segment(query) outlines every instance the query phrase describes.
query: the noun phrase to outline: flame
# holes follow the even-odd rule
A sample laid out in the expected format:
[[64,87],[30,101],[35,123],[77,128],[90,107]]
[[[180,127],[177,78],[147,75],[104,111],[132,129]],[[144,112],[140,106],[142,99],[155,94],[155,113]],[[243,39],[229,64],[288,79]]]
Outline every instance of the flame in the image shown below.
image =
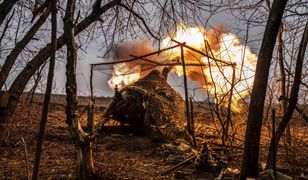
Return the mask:
[[113,67],[113,74],[112,78],[108,81],[108,83],[110,86],[110,87],[114,88],[117,86],[120,88],[122,88],[129,84],[136,82],[141,77],[139,72],[132,72],[131,74],[131,70],[127,64],[128,63],[120,63],[122,64],[118,64]]
[[[232,98],[231,107],[233,111],[241,111],[238,102],[249,95],[251,89],[253,84],[254,72],[256,65],[257,56],[251,52],[250,48],[242,44],[236,35],[228,32],[222,26],[211,29],[208,31],[201,27],[190,27],[182,23],[175,28],[172,34],[161,41],[161,49],[176,45],[178,43],[171,41],[174,40],[183,43],[200,51],[208,56],[205,56],[190,50],[184,48],[185,63],[192,63],[196,64],[201,63],[208,66],[186,66],[187,76],[190,79],[197,82],[210,94],[215,97],[216,103],[222,104],[227,106],[232,84],[232,78],[234,73],[234,86],[232,94]],[[120,88],[133,83],[146,75],[152,70],[157,68],[152,64],[141,61],[133,63],[121,63],[114,66],[112,78],[108,82],[113,89],[116,84]],[[139,41],[131,43],[123,43],[113,51],[119,52],[120,56],[114,59],[128,59],[131,54],[138,56],[153,52],[154,49],[149,42]],[[179,47],[163,52],[160,56],[156,55],[149,57],[149,59],[154,59],[160,63],[164,58],[171,61],[178,60],[181,54],[181,49]],[[183,76],[183,71],[182,66],[175,66],[174,70],[179,76]],[[234,63],[236,66],[227,66],[224,62],[230,64]],[[147,71],[143,71],[145,66],[147,66]],[[216,58],[223,62],[214,61]]]
[[[122,88],[135,82],[139,79],[145,76],[154,69],[158,69],[154,64],[144,61],[137,60],[139,61],[135,61],[127,63],[119,63],[114,65],[111,79],[108,82],[109,86],[114,89],[116,85],[121,89]],[[149,41],[139,41],[129,42],[124,42],[117,44],[113,49],[113,60],[115,61],[126,60],[134,57],[130,55],[139,56],[146,54],[151,53],[155,50],[154,49]],[[154,55],[147,57],[150,59],[155,59],[157,62],[162,61],[161,57],[156,56],[158,55]]]
[[[179,23],[173,35],[164,39],[162,42],[162,48],[170,47],[177,44],[171,40],[173,39],[180,42],[184,42],[189,46],[203,52],[213,58],[205,57],[200,54],[184,48],[185,63],[203,63],[209,65],[205,67],[197,67],[187,66],[186,69],[188,78],[199,83],[202,86],[212,95],[216,96],[216,103],[221,103],[227,106],[228,102],[228,95],[232,86],[233,68],[232,66],[225,66],[225,64],[220,62],[215,62],[214,58],[229,63],[235,63],[234,70],[235,70],[234,85],[232,96],[231,108],[235,111],[240,111],[238,101],[248,96],[253,84],[254,71],[256,64],[257,56],[251,52],[250,48],[242,44],[235,34],[225,32],[224,28],[213,29],[207,32],[201,27],[189,27]],[[180,57],[180,48],[175,48],[164,53],[170,60]],[[176,73],[180,76],[184,75],[182,67],[178,66],[174,68]],[[207,41],[210,48],[206,50]]]

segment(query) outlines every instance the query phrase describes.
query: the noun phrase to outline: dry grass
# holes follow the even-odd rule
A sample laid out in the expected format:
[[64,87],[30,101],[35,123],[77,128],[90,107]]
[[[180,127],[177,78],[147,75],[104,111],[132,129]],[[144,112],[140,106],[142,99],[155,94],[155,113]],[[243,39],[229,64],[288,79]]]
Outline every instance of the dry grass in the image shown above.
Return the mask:
[[[113,135],[98,138],[93,148],[95,166],[99,179],[173,179],[177,178],[184,179],[213,179],[214,175],[209,173],[196,171],[191,164],[181,168],[171,173],[161,176],[160,173],[190,156],[193,152],[191,151],[180,154],[179,151],[174,151],[169,147],[173,146],[171,142],[153,142],[152,137],[140,137],[128,135]],[[75,149],[65,122],[65,96],[53,96],[49,112],[49,116],[41,163],[40,174],[40,179],[72,179],[76,177],[76,154]],[[34,105],[31,107],[22,103],[18,105],[16,112],[9,127],[11,135],[11,145],[8,147],[1,147],[0,156],[0,179],[26,179],[26,167],[24,145],[22,142],[22,136],[25,140],[29,157],[30,172],[32,172],[34,158],[36,139],[36,134],[38,133],[41,110],[41,96],[37,96]],[[307,125],[302,121],[295,121],[291,124],[292,142],[292,146],[285,146],[283,142],[279,148],[277,167],[290,175],[296,177],[308,167]],[[225,159],[221,150],[221,145],[219,129],[219,124],[216,120],[212,120],[208,112],[203,108],[196,108],[196,130],[197,140],[200,142],[206,139],[221,159]],[[232,146],[229,150],[235,158],[229,162],[228,166],[234,168],[240,168],[245,128],[245,118],[240,114],[234,114],[236,131],[235,132]],[[268,149],[269,137],[269,131],[266,123],[264,123],[262,134],[260,157],[260,162],[265,162]],[[96,101],[97,105],[96,112],[96,120],[98,121],[102,115],[102,111],[110,101],[110,99],[102,99]],[[81,106],[85,106],[87,102],[86,98],[79,98]],[[174,148],[181,145],[174,144]],[[84,108],[85,107],[80,107],[80,111]],[[85,119],[84,115],[81,119]]]

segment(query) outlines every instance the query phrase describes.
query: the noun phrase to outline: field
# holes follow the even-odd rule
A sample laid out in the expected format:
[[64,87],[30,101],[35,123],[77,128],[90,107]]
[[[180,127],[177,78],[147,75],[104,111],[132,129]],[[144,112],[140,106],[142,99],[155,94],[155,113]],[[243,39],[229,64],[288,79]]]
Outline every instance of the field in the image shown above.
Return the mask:
[[[243,150],[243,145],[245,129],[245,119],[238,114],[233,114],[236,130],[232,135],[233,139],[233,143],[226,146],[228,150],[232,155],[232,159],[228,160],[224,154],[225,147],[221,145],[219,126],[217,120],[212,120],[209,110],[205,104],[195,104],[195,127],[198,146],[193,148],[186,142],[181,140],[177,141],[160,140],[150,136],[135,136],[131,134],[118,134],[100,135],[96,140],[93,146],[93,156],[98,179],[213,179],[218,176],[220,172],[211,173],[204,171],[196,170],[193,165],[192,161],[177,169],[165,174],[161,174],[171,167],[189,158],[197,153],[200,149],[202,142],[206,140],[211,149],[211,151],[221,162],[225,162],[225,166],[229,168],[228,174],[225,175],[225,179],[232,179],[237,177],[240,166]],[[9,128],[11,141],[11,145],[1,147],[0,156],[0,179],[27,179],[27,175],[31,175],[34,160],[35,148],[42,106],[42,95],[36,95],[32,105],[22,102],[18,106]],[[65,122],[65,96],[54,95],[51,101],[40,170],[40,179],[74,179],[76,176],[76,153],[75,148]],[[279,148],[277,160],[277,169],[282,172],[291,176],[297,179],[308,167],[308,135],[307,125],[300,119],[291,124],[292,143],[289,146],[282,142]],[[270,133],[266,122],[264,122],[261,144],[260,162],[266,162],[266,158],[268,150],[269,136]],[[95,120],[99,121],[106,106],[111,102],[111,98],[97,98]],[[87,98],[79,98],[79,113],[83,111],[88,102]],[[83,124],[85,123],[86,115],[80,117]]]

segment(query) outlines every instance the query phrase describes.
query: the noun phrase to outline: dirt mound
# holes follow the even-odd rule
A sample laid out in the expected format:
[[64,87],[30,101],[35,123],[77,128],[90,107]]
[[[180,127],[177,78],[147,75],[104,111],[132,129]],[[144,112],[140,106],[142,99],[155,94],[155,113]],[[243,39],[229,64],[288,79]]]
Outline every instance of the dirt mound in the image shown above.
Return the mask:
[[167,73],[162,72],[155,70],[133,84],[125,87],[119,91],[116,91],[112,102],[106,110],[104,114],[104,120],[111,118],[123,124],[128,124],[135,130],[143,130],[147,131],[150,130],[168,138],[175,139],[184,135],[184,101],[180,94],[173,89],[166,81],[166,77]]

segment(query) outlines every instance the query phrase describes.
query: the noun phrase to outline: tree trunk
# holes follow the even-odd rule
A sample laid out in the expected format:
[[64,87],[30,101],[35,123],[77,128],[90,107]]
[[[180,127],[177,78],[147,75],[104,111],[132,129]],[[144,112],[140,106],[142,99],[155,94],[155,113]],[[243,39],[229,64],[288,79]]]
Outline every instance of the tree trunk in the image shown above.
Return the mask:
[[40,165],[40,161],[42,150],[45,134],[45,129],[47,121],[48,115],[48,111],[51,94],[54,73],[55,63],[56,48],[57,32],[57,2],[58,1],[54,0],[51,3],[52,9],[51,7],[52,15],[52,19],[51,17],[52,25],[51,40],[52,48],[52,52],[49,65],[49,70],[48,74],[47,85],[45,95],[43,108],[42,115],[38,137],[38,140],[36,148],[35,159],[32,180],[34,180],[38,179],[39,169]]
[[[285,113],[287,108],[287,97],[288,95],[286,93],[286,78],[284,66],[283,49],[283,42],[282,38],[283,28],[283,24],[281,24],[280,29],[278,33],[278,58],[280,70],[280,94],[281,92],[279,100],[281,101],[281,115],[282,117]],[[288,126],[286,133],[286,140],[289,145],[290,143],[290,135],[291,137],[290,131],[290,127]]]
[[[298,100],[298,94],[300,85],[302,69],[304,58],[308,40],[308,22],[305,27],[305,29],[301,42],[296,63],[294,81],[292,86],[291,91],[290,97],[288,103],[288,107],[276,131],[276,135],[275,139],[271,138],[270,148],[268,156],[267,165],[268,163],[268,168],[272,168],[273,166],[273,158],[276,154],[274,156],[273,151],[273,146],[277,147],[277,146],[282,135],[284,131],[291,119]],[[274,152],[277,153],[277,150]]]
[[6,17],[7,16],[14,5],[18,0],[4,0],[0,5],[0,24],[1,26]]
[[[8,122],[14,112],[15,108],[24,89],[29,80],[39,67],[47,61],[51,54],[52,50],[52,46],[53,45],[49,44],[39,51],[37,55],[33,58],[19,74],[14,81],[10,88],[8,93],[9,95],[9,100],[7,105],[5,109],[0,110],[0,132],[2,132],[5,127],[4,125]],[[104,13],[115,6],[119,4],[120,0],[113,0],[101,7],[96,8],[92,11],[90,15],[88,16],[82,21],[74,28],[75,36],[84,30],[94,22]],[[67,43],[66,42],[63,35],[57,39],[57,49],[61,49],[60,48]],[[2,141],[2,133],[0,133],[1,137]]]
[[278,34],[278,58],[280,70],[280,80],[279,78],[280,84],[280,96],[281,106],[281,110],[282,116],[285,112],[287,107],[287,103],[286,98],[287,98],[286,89],[286,77],[283,58],[283,42],[282,37],[283,29],[283,25],[282,23],[279,31]]
[[92,157],[92,145],[88,138],[84,138],[83,135],[84,134],[81,128],[77,113],[78,110],[77,107],[78,102],[77,97],[76,71],[77,55],[77,49],[75,41],[73,23],[75,7],[75,0],[67,0],[67,6],[66,11],[64,19],[64,35],[67,45],[67,61],[66,70],[67,80],[66,85],[67,101],[67,105],[66,110],[67,118],[66,122],[68,123],[71,134],[77,148],[78,154],[78,164],[79,174],[78,179],[85,179],[90,178],[94,176],[94,165]]
[[240,179],[244,180],[248,177],[255,178],[258,176],[258,167],[259,149],[260,137],[264,105],[265,98],[269,72],[272,55],[276,40],[277,35],[281,22],[282,17],[287,1],[288,0],[274,0],[272,6],[266,26],[260,50],[257,63],[255,78],[253,86],[250,105],[245,137],[244,152],[242,164],[241,173]]

